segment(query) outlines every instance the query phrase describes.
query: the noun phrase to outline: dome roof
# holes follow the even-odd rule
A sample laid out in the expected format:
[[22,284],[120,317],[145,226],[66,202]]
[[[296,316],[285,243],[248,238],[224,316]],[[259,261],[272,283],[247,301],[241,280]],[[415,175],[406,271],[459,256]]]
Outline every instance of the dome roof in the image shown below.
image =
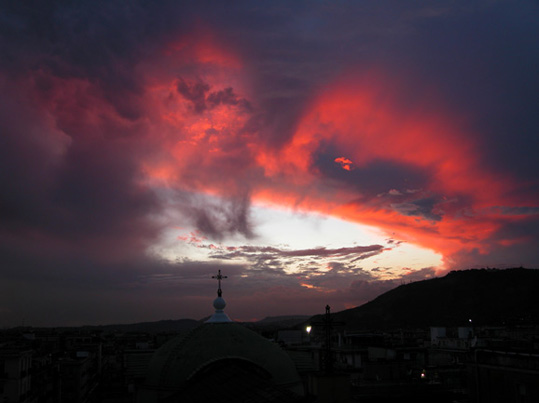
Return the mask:
[[[302,384],[293,362],[289,356],[280,347],[241,325],[232,322],[206,323],[193,330],[186,337],[176,337],[168,342],[156,351],[150,362],[146,383],[143,389],[145,401],[156,401],[167,397],[186,387],[194,376],[202,370],[215,363],[224,360],[242,360],[261,369],[276,387],[282,387],[293,391],[299,395],[303,394]],[[155,399],[151,399],[150,395],[154,395]]]

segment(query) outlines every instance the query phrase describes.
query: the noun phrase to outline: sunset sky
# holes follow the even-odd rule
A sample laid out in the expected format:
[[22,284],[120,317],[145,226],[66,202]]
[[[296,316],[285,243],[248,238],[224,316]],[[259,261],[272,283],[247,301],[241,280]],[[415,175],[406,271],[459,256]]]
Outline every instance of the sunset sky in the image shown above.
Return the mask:
[[322,313],[327,303],[335,311],[358,306],[401,284],[442,275],[452,270],[486,267],[539,268],[539,1],[440,1],[361,0],[355,1],[62,1],[0,1],[0,327],[22,325],[46,326],[119,323],[186,318],[198,319],[211,314],[217,285],[211,278],[220,268],[227,277],[222,286],[230,318],[250,321],[276,315]]

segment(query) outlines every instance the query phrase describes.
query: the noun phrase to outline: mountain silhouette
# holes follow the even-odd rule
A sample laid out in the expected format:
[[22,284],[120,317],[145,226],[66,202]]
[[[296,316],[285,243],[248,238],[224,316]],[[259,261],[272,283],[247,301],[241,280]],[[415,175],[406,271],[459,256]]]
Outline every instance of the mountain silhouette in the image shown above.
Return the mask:
[[[539,270],[519,268],[501,270],[495,269],[475,269],[449,272],[446,276],[402,285],[381,295],[375,299],[361,306],[332,314],[333,320],[345,322],[348,329],[380,329],[415,328],[433,326],[460,326],[472,324],[476,326],[488,325],[499,326],[539,324]],[[323,317],[319,315],[312,320],[319,320]]]

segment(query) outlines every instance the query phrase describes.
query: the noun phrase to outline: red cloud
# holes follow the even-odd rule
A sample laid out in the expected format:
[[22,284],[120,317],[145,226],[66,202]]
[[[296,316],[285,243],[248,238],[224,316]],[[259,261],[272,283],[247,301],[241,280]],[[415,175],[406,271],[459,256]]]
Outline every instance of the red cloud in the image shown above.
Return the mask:
[[353,163],[352,161],[346,158],[342,157],[339,157],[334,160],[334,161],[339,164],[340,164],[343,169],[350,171]]
[[[259,126],[253,124],[255,99],[249,99],[249,82],[242,68],[244,64],[236,54],[221,45],[208,33],[192,41],[185,38],[168,45],[162,58],[141,66],[139,74],[142,89],[128,107],[140,110],[140,118],[130,119],[122,116],[121,106],[111,101],[98,83],[76,78],[58,78],[46,73],[37,73],[33,79],[47,82],[47,92],[38,91],[41,101],[54,117],[60,129],[87,142],[98,133],[119,136],[123,133],[138,133],[136,145],[140,170],[147,180],[142,183],[224,196],[234,196],[248,192],[256,199],[278,205],[296,206],[379,227],[403,239],[432,249],[448,257],[464,250],[486,253],[491,246],[488,241],[503,223],[526,218],[494,213],[494,206],[520,205],[510,198],[512,185],[509,179],[485,171],[479,163],[477,146],[466,131],[433,98],[402,102],[399,84],[373,73],[362,78],[348,76],[330,85],[309,103],[296,123],[293,135],[280,149],[266,147]],[[424,173],[427,179],[422,190],[424,194],[437,196],[429,219],[418,207],[406,200],[401,203],[372,195],[352,186],[336,186],[319,171],[316,157],[321,147],[326,144],[348,156],[333,159],[346,171],[360,171],[377,162],[386,162],[414,168]],[[194,64],[198,67],[196,76],[178,77],[177,71]],[[391,187],[385,191],[394,198],[419,193]]]
[[[351,77],[336,83],[312,101],[311,106],[302,117],[290,142],[278,154],[269,154],[261,150],[258,160],[266,169],[266,174],[273,177],[290,176],[294,188],[280,187],[279,192],[260,189],[258,197],[275,202],[296,205],[386,229],[389,233],[397,233],[399,237],[442,253],[446,258],[462,250],[488,252],[490,246],[488,240],[507,218],[485,214],[484,210],[489,207],[514,203],[509,196],[513,186],[510,179],[485,171],[479,163],[479,151],[466,130],[454,123],[455,119],[430,99],[419,99],[408,105],[399,102],[395,88],[400,88],[386,79],[372,75],[361,79]],[[334,159],[345,169],[349,170],[352,159],[359,170],[379,160],[411,167],[426,173],[428,180],[424,192],[439,195],[440,200],[435,206],[442,218],[435,222],[413,214],[406,215],[379,200],[362,196],[360,191],[344,187],[323,191],[323,178],[315,165],[315,156],[321,145],[329,143],[336,149],[345,151],[351,157]]]
[[175,59],[180,63],[184,65],[188,63],[217,65],[215,66],[238,69],[243,65],[241,58],[228,46],[221,42],[211,30],[199,21],[195,30],[187,37],[183,37],[172,41],[166,45],[163,53],[167,56]]
[[[206,239],[207,241],[207,237],[201,235],[199,231],[193,231],[186,235],[181,235],[177,236],[178,239],[195,245],[201,245]],[[210,248],[214,248],[214,245],[210,245]]]

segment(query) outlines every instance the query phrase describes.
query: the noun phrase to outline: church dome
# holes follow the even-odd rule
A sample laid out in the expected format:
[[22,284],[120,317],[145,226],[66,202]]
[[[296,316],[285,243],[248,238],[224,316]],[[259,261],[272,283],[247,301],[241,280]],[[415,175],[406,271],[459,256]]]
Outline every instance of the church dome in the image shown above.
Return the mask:
[[[303,395],[303,389],[301,380],[290,357],[280,347],[252,331],[239,324],[231,322],[223,323],[206,323],[191,331],[187,336],[174,338],[157,350],[150,363],[146,383],[141,393],[139,401],[165,401],[183,390],[188,389],[190,384],[195,381],[200,381],[200,377],[207,377],[208,383],[214,385],[217,380],[212,378],[212,368],[217,368],[219,363],[223,365],[240,364],[244,368],[248,368],[249,374],[258,373],[261,378],[267,379],[270,384],[281,390],[285,389],[299,396]],[[214,371],[213,376],[220,373]]]
[[215,312],[206,322],[183,337],[178,336],[165,344],[155,352],[150,362],[145,383],[137,394],[137,402],[199,402],[214,401],[278,403],[294,402],[304,394],[302,383],[291,357],[277,345],[239,324],[232,322],[223,310],[227,304],[222,297],[221,280],[225,278],[219,269],[218,275],[213,277],[219,281],[218,296],[214,301]]

